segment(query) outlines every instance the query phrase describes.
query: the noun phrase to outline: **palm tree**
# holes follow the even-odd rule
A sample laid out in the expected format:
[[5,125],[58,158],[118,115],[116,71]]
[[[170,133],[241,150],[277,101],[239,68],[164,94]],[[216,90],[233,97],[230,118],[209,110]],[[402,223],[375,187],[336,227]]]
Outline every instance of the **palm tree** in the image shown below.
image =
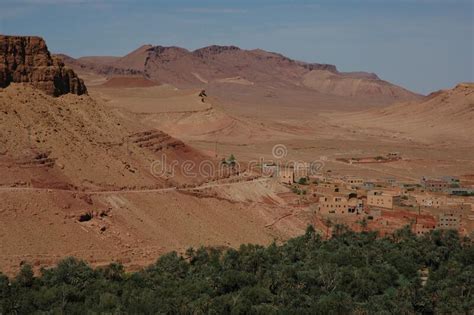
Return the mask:
[[329,237],[329,230],[332,225],[332,222],[330,218],[326,218],[324,222],[324,223],[326,226],[326,239],[330,238]]
[[363,218],[357,222],[360,226],[362,231],[365,232],[367,228],[368,224],[366,217]]

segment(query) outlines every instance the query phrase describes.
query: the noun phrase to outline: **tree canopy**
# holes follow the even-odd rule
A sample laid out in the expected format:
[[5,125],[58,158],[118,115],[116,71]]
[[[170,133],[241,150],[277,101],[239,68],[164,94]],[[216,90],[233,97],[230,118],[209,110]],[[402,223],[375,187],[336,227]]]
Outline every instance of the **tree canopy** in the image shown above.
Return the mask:
[[109,266],[95,269],[74,258],[67,258],[51,269],[43,269],[40,275],[34,276],[31,267],[26,264],[13,279],[0,274],[0,314],[16,313],[20,314],[49,312],[74,314],[95,313],[246,314],[278,314],[282,313],[301,314],[469,314],[474,312],[474,248],[471,240],[459,237],[455,231],[436,231],[418,238],[407,228],[386,237],[379,237],[373,232],[354,233],[343,227],[336,228],[332,238],[324,241],[310,225],[304,235],[289,240],[281,245],[272,244],[266,247],[258,245],[243,245],[238,249],[223,250],[214,248],[189,249],[183,256],[173,252],[160,257],[154,264],[138,272],[126,273],[122,265],[114,263]]

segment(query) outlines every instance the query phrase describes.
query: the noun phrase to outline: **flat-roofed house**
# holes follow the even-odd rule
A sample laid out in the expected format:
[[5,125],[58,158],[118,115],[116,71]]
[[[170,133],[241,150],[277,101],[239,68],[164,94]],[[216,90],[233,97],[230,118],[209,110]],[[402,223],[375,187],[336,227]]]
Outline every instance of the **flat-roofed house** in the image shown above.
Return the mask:
[[341,189],[341,185],[336,183],[326,182],[322,182],[324,183],[318,183],[314,188],[314,193],[323,194],[330,194],[335,192],[339,192]]
[[436,228],[436,224],[435,226],[434,223],[428,222],[416,222],[412,227],[413,233],[415,233],[417,235],[422,235],[426,234],[430,232]]
[[393,209],[394,202],[395,202],[401,197],[396,195],[392,192],[380,190],[373,190],[368,192],[367,197],[367,205],[370,206],[384,208],[389,209]]
[[441,180],[445,182],[449,185],[459,185],[460,181],[459,178],[452,176],[443,176],[442,175]]
[[440,180],[427,179],[422,182],[423,187],[427,190],[433,192],[441,192],[449,188],[450,184],[449,185],[446,181]]
[[418,205],[426,207],[430,207],[437,208],[444,207],[447,203],[447,197],[443,195],[423,194],[415,194],[412,196],[414,196]]
[[355,197],[351,197],[340,195],[327,195],[319,198],[319,212],[324,215],[328,215],[332,214],[337,215],[358,214],[362,212],[363,208],[363,204],[362,200]]
[[359,177],[351,177],[353,176],[345,178],[345,184],[350,187],[353,188],[362,187],[364,184],[364,179]]
[[262,175],[265,177],[275,177],[278,173],[278,166],[274,163],[263,163],[262,166]]
[[279,182],[284,184],[288,184],[290,185],[294,183],[294,173],[293,169],[286,168],[284,169],[280,168],[278,171],[278,176]]
[[310,174],[310,166],[308,163],[298,162],[299,163],[295,163],[293,167],[294,174],[294,178],[295,182],[299,182],[302,179],[308,179]]
[[458,230],[460,226],[460,217],[457,215],[453,213],[446,213],[439,215],[437,228],[442,229],[451,229]]
[[319,198],[319,210],[321,214],[338,214],[340,215],[347,214],[348,209],[347,198],[343,196],[325,196]]

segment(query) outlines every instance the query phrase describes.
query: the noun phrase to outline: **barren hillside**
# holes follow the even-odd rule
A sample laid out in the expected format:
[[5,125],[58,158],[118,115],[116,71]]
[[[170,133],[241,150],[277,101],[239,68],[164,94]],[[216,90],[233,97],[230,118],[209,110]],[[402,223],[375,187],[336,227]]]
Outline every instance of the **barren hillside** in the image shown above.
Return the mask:
[[[30,75],[44,69],[42,65],[27,62],[28,67],[21,68],[27,80],[18,82],[9,80],[7,87],[0,89],[0,204],[1,223],[0,236],[0,270],[8,273],[17,271],[25,260],[37,267],[51,265],[66,256],[76,256],[97,265],[119,260],[131,269],[151,263],[161,253],[177,250],[182,252],[190,246],[237,246],[243,243],[268,243],[275,239],[284,239],[302,232],[307,224],[297,217],[287,219],[290,224],[280,224],[280,216],[288,217],[289,208],[263,202],[269,198],[277,198],[273,189],[263,180],[227,177],[235,172],[230,168],[165,133],[154,124],[141,121],[118,106],[112,109],[90,95],[75,95],[76,90],[60,90],[60,95],[48,95],[52,86],[65,84],[57,78],[75,78],[75,82],[81,82],[70,69],[67,76],[54,77]],[[134,84],[143,85],[146,80],[126,77],[113,81],[98,89],[122,91],[124,85]],[[207,167],[218,166],[221,173],[213,174],[198,170],[205,160]],[[34,53],[40,51],[33,44],[30,57],[16,56],[16,60],[38,60]],[[9,79],[17,63],[8,63],[5,79]],[[201,98],[194,94],[183,97],[198,104],[202,103]],[[42,43],[41,39],[22,38],[23,43]],[[232,193],[233,184],[238,185],[238,196]],[[0,62],[10,56],[0,55]],[[159,89],[163,87],[153,86],[146,89]],[[228,194],[221,192],[221,186]]]
[[158,130],[144,126],[140,126],[112,114],[88,96],[65,95],[55,99],[27,86],[12,85],[0,93],[0,133],[2,178],[1,185],[29,185],[45,187],[74,187],[94,189],[115,189],[137,187],[162,187],[176,185],[199,180],[182,178],[178,175],[169,179],[152,176],[150,169],[152,163],[165,155],[172,161],[192,160],[198,162],[207,157],[181,142]]
[[[195,168],[206,157],[194,149],[158,130],[150,129],[144,124],[127,119],[128,114],[117,115],[88,96],[65,95],[55,99],[27,85],[13,84],[0,92],[0,198],[1,227],[0,232],[0,267],[3,273],[16,273],[23,262],[29,262],[37,268],[51,265],[66,256],[75,256],[96,265],[108,264],[113,261],[120,261],[130,269],[135,269],[151,263],[161,254],[174,250],[184,252],[189,246],[238,246],[243,243],[267,244],[276,239],[284,239],[302,233],[306,225],[305,221],[292,216],[280,224],[272,224],[291,211],[288,207],[265,205],[261,200],[274,195],[273,190],[266,187],[264,182],[242,183],[240,188],[243,201],[232,199],[232,183],[222,185],[230,194],[219,197],[220,183],[204,185],[205,190],[216,190],[203,194],[193,188],[175,188],[207,180]],[[171,167],[176,160],[179,164],[175,173],[162,171],[161,164],[154,168],[162,156],[166,156],[165,164]],[[183,176],[181,165],[186,161],[192,176]],[[152,171],[159,171],[159,177],[153,176]]]
[[[114,115],[87,95],[83,95],[87,90],[82,80],[70,69],[65,67],[56,57],[52,58],[43,39],[36,37],[2,36],[0,38],[0,66],[2,70],[0,78],[0,86],[5,88],[0,94],[0,161],[3,175],[0,181],[1,185],[22,185],[48,187],[91,188],[96,189],[142,187],[161,187],[195,183],[205,179],[201,177],[184,178],[179,170],[173,175],[157,176],[150,171],[152,163],[166,155],[169,164],[174,161],[181,163],[187,160],[199,163],[207,157],[158,129],[136,124],[125,116],[119,117]],[[135,79],[122,78],[119,82],[108,82],[113,85],[135,82]],[[140,79],[139,84],[148,83],[145,79]]]
[[300,137],[306,128],[274,123],[260,118],[243,117],[229,114],[215,97],[208,95],[200,98],[200,89],[184,89],[180,90],[168,85],[146,87],[136,87],[134,83],[141,79],[133,79],[127,88],[117,87],[115,83],[130,81],[114,77],[105,83],[91,89],[91,94],[95,99],[100,100],[107,106],[130,112],[128,116],[147,125],[154,126],[177,138],[189,141],[217,141],[238,144],[246,144],[264,141],[272,139],[277,140]]
[[441,143],[458,143],[464,146],[472,146],[472,141],[474,134],[474,83],[460,83],[455,88],[448,90],[444,90],[433,93],[423,100],[418,102],[407,102],[393,105],[383,109],[371,110],[355,114],[335,114],[336,120],[348,126],[362,130],[371,130],[375,129],[391,131],[397,133],[405,133],[409,138]]

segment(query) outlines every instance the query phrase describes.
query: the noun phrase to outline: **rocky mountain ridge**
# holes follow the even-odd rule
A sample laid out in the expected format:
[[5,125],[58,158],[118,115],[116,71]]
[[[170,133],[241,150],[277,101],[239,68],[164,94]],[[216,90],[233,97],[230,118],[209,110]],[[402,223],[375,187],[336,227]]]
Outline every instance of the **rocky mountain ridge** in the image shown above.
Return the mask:
[[110,68],[110,73],[100,73],[113,76],[118,74],[117,68],[129,73],[133,72],[160,83],[166,83],[179,87],[203,87],[203,85],[215,85],[226,86],[239,84],[239,89],[246,89],[241,86],[246,85],[248,89],[273,89],[286,90],[303,89],[325,95],[330,95],[346,97],[381,98],[384,103],[419,99],[420,95],[380,79],[375,73],[361,72],[340,72],[335,65],[320,63],[310,63],[294,60],[278,53],[270,52],[260,49],[247,50],[234,46],[226,46],[212,45],[191,51],[184,48],[173,46],[160,46],[144,45],[124,56],[116,58],[83,57],[66,62],[76,69],[87,66],[91,69],[94,67],[102,69]]
[[66,67],[60,58],[51,55],[44,40],[40,37],[32,36],[12,36],[0,35],[0,88],[4,88],[13,83],[28,83],[37,88],[43,90],[47,95],[58,96],[69,93],[80,95],[87,93],[87,89],[83,82],[70,67]]

